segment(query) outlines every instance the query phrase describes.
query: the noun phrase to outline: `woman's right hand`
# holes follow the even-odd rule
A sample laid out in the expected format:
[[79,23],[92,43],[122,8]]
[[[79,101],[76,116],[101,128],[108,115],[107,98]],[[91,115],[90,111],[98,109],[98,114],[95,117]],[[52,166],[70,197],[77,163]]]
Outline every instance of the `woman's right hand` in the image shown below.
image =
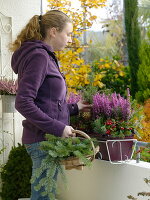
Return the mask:
[[65,126],[62,136],[63,137],[74,137],[75,135],[76,134],[71,131],[74,130],[71,126]]

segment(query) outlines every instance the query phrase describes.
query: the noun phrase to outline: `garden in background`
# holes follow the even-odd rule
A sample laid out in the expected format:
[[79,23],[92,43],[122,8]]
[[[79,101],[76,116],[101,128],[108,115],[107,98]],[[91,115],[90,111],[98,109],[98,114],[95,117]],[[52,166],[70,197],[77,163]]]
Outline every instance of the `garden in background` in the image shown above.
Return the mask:
[[[72,37],[73,42],[62,52],[56,52],[61,66],[61,71],[65,76],[68,89],[67,98],[68,103],[72,103],[77,102],[81,99],[88,103],[92,104],[92,108],[91,112],[85,112],[81,113],[77,116],[71,116],[70,121],[73,128],[83,131],[91,137],[99,137],[97,134],[111,138],[123,138],[132,136],[139,141],[150,142],[150,18],[150,4],[149,0],[124,0],[124,6],[121,8],[121,0],[117,0],[110,4],[105,0],[78,0],[79,8],[72,7],[72,0],[48,0],[48,9],[57,9],[67,13],[72,20],[74,25]],[[8,200],[17,199],[22,196],[29,197],[30,193],[31,160],[23,145],[19,144],[17,147],[13,147],[9,155],[7,163],[3,166],[0,165],[1,178],[3,183],[1,197]],[[1,94],[15,95],[17,86],[15,81],[4,80],[0,82],[0,90]],[[149,147],[143,148],[139,150],[141,153],[141,160],[150,162],[150,152]],[[102,22],[98,24],[98,16],[96,16],[97,10],[101,13],[101,9],[105,9],[108,17],[100,16]],[[101,31],[93,31],[91,28],[94,23],[97,23],[97,27],[102,26]],[[1,155],[5,149],[0,149]],[[16,180],[20,180],[15,185]]]
[[[134,137],[139,140],[145,142],[150,142],[150,48],[149,44],[150,38],[150,22],[148,17],[150,13],[149,6],[149,2],[146,0],[140,1],[134,0],[132,1],[128,0],[124,1],[124,8],[120,8],[120,0],[114,1],[109,7],[106,0],[96,0],[92,1],[79,0],[80,8],[73,8],[69,0],[61,1],[63,0],[48,0],[50,9],[59,9],[68,14],[72,19],[74,26],[72,38],[73,40],[72,44],[66,48],[65,52],[58,52],[57,55],[61,64],[61,70],[65,75],[68,88],[68,102],[76,102],[81,98],[90,103],[93,103],[93,97],[97,92],[101,94],[110,94],[115,93],[123,98],[127,99],[127,87],[130,91],[130,102],[134,111],[134,115],[132,118],[132,124],[136,124],[136,133]],[[93,131],[91,120],[92,121],[91,117],[86,113],[77,117],[71,117],[71,124],[74,128],[82,130],[88,133]],[[104,20],[103,18],[103,28],[101,33],[99,32],[90,31],[93,24],[96,20],[97,16],[93,14],[93,9],[101,11],[101,7],[106,7],[107,15],[108,17]],[[149,149],[141,149],[142,156],[140,157],[145,161],[150,161],[149,156]]]

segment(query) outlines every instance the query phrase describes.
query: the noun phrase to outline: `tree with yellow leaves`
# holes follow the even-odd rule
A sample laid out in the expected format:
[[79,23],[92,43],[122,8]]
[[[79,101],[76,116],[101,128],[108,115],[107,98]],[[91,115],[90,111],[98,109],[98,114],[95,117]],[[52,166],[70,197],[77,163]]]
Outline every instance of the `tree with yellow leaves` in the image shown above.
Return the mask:
[[61,69],[64,72],[66,77],[66,81],[69,88],[75,88],[89,84],[88,75],[87,73],[91,70],[90,67],[82,57],[83,53],[85,50],[86,46],[81,44],[80,38],[81,38],[83,32],[85,31],[92,26],[93,23],[97,16],[93,15],[90,11],[91,8],[97,8],[105,6],[105,4],[106,0],[92,0],[94,1],[86,0],[79,0],[80,8],[81,9],[76,9],[72,7],[71,2],[71,0],[48,0],[50,9],[57,9],[62,11],[66,13],[72,19],[74,27],[73,31],[72,40],[73,41],[71,45],[67,47],[65,51],[63,52],[57,52],[58,57],[62,66]]

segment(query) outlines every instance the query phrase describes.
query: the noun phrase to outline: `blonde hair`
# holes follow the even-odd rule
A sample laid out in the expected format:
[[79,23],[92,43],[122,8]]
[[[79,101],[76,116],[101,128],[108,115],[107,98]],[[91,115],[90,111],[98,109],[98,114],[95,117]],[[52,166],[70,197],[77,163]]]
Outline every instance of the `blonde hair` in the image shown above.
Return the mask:
[[16,51],[21,46],[23,42],[31,40],[43,40],[46,36],[47,30],[54,27],[57,28],[57,31],[61,32],[66,24],[67,22],[71,22],[70,18],[64,13],[62,11],[56,10],[50,10],[45,14],[41,16],[37,15],[34,15],[27,24],[22,30],[15,41],[11,44],[10,45],[10,50],[12,51]]

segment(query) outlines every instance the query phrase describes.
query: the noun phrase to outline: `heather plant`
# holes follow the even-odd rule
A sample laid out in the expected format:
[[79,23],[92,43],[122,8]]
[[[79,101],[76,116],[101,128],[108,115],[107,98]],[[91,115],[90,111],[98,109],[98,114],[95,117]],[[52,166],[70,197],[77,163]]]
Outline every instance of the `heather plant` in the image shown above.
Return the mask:
[[80,94],[76,94],[72,92],[70,92],[68,96],[67,103],[71,104],[72,103],[76,103],[82,98]]
[[4,80],[0,80],[0,94],[3,95],[15,95],[16,94],[18,85],[17,86],[17,81],[13,80],[3,79]]
[[[88,116],[86,112],[84,113],[80,113],[76,116],[71,116],[70,119],[70,123],[73,128],[79,130],[81,130],[89,134],[91,132],[92,122],[92,116]],[[70,92],[67,99],[67,103],[76,103],[80,100],[82,99],[83,101],[83,98],[86,102],[87,99],[84,98],[82,93],[80,92],[79,94],[71,92],[71,94]]]
[[101,118],[96,119],[94,122],[95,127],[94,130],[97,133],[101,132],[101,135],[106,136],[104,135],[115,137],[124,138],[126,136],[131,136],[133,134],[133,130],[132,123],[131,123],[128,121],[122,120],[118,121],[120,120],[110,119],[104,120],[104,119],[100,117]]
[[93,114],[95,119],[93,123],[93,128],[96,133],[104,136],[113,137],[118,137],[123,138],[126,136],[133,136],[133,134],[137,132],[136,130],[141,126],[141,122],[142,118],[138,118],[136,117],[139,111],[140,110],[134,110],[132,106],[133,105],[130,101],[130,96],[129,89],[127,89],[127,98],[122,97],[120,94],[113,93],[111,94],[107,94],[107,96],[104,92],[103,94],[98,93],[93,96]]
[[100,117],[101,115],[105,119],[111,118],[119,120],[125,120],[129,119],[131,112],[131,107],[128,95],[128,99],[126,99],[119,94],[114,93],[107,95],[104,93],[102,94],[98,93],[93,96],[93,111],[96,118]]

